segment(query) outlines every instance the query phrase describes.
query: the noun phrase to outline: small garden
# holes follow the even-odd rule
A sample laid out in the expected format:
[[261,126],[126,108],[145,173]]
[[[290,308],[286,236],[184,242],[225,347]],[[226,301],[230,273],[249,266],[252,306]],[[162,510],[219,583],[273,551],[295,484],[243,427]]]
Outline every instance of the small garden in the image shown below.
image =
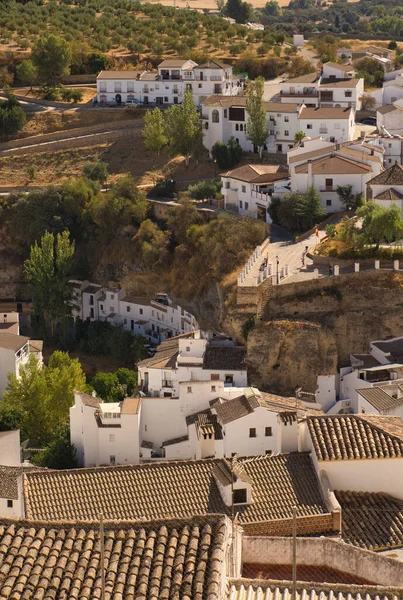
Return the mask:
[[327,237],[317,248],[317,253],[323,256],[345,259],[374,259],[391,260],[403,258],[403,220],[401,212],[398,206],[394,204],[386,208],[371,200],[357,209],[355,217],[351,218],[346,217],[337,225],[328,225],[326,229]]

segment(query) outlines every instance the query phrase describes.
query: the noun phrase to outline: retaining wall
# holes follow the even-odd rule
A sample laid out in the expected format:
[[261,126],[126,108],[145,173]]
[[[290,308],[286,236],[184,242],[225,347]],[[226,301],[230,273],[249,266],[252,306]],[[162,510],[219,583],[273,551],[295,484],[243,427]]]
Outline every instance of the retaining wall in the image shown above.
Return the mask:
[[[403,586],[403,563],[370,551],[355,547],[344,542],[323,537],[324,538],[298,538],[296,543],[297,573],[298,580],[298,567],[309,566],[329,566],[340,571],[353,574],[357,577],[379,585],[390,586]],[[242,563],[281,564],[292,564],[292,538],[250,537],[244,535],[242,546]]]

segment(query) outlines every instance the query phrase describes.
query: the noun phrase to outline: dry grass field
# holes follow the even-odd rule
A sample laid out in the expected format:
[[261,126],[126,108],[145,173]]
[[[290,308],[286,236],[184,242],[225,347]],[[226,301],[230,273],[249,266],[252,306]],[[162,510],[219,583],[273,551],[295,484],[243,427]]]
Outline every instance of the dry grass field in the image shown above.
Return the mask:
[[[150,3],[155,4],[159,3],[165,6],[175,6],[179,8],[206,9],[213,10],[217,9],[216,0],[148,0]],[[254,8],[261,8],[265,6],[267,0],[248,0]],[[288,6],[290,0],[278,0],[278,2],[281,7]],[[350,2],[356,2],[359,0],[347,0]],[[328,4],[332,4],[329,1]]]

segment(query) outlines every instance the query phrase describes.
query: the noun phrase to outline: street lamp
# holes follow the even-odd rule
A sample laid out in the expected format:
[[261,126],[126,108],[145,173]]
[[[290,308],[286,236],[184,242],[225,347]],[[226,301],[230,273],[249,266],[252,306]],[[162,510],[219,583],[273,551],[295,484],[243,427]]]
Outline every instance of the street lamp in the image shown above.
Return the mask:
[[277,254],[276,259],[276,278],[277,286],[279,283],[279,258]]

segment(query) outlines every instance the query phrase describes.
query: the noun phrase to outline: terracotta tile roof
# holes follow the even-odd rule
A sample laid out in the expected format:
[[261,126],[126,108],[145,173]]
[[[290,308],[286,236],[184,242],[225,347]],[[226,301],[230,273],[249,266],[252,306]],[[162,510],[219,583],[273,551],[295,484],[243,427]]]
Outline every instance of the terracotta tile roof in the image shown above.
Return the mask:
[[319,90],[320,90],[324,87],[329,88],[355,88],[359,84],[360,80],[359,78],[351,78],[347,79],[335,80],[330,78],[326,78],[321,80],[321,82]]
[[220,399],[212,404],[212,407],[216,412],[220,422],[224,425],[244,417],[254,412],[254,410],[260,406],[259,402],[256,396],[253,394],[247,397],[244,395],[226,401]]
[[92,395],[81,392],[76,391],[75,393],[80,397],[84,405],[87,406],[94,408],[100,408],[100,400]]
[[94,294],[101,290],[102,288],[102,286],[97,284],[90,284],[88,287],[83,290],[82,289],[82,293]]
[[403,458],[403,422],[400,417],[390,416],[360,415],[334,415],[336,416],[308,417],[307,422],[315,453],[320,461],[389,458]]
[[403,185],[403,168],[396,163],[394,165],[380,173],[368,182],[369,185]]
[[390,105],[385,105],[380,107],[375,110],[381,114],[387,114],[396,110],[399,110],[392,104],[388,104]]
[[0,498],[8,499],[13,500],[13,499],[17,500],[19,496],[18,495],[18,479],[22,474],[22,468],[18,467],[0,466]]
[[212,69],[216,70],[220,69],[226,69],[233,68],[229,65],[219,61],[213,60],[214,61],[209,61],[196,66],[194,69],[200,70],[201,69]]
[[41,340],[31,340],[30,338],[29,343],[29,351],[32,352],[36,353],[44,351],[43,350],[43,341]]
[[342,64],[329,61],[322,66],[326,67],[327,66],[335,69],[339,69],[345,72],[350,72],[354,70],[354,66],[350,64]]
[[351,114],[352,110],[351,108],[325,107],[320,107],[316,108],[303,106],[300,112],[299,119],[321,119],[325,120],[330,119],[334,120],[345,119],[349,119]]
[[[368,165],[340,156],[334,155],[329,155],[312,161],[312,174],[363,174],[372,172],[372,168]],[[306,162],[295,167],[295,173],[308,174],[308,163]]]
[[139,398],[125,398],[122,403],[121,408],[121,414],[138,414],[141,404],[141,399]]
[[[231,509],[224,504],[212,472],[222,459],[206,459],[197,461],[162,462],[149,464],[56,471],[29,472],[24,474],[24,496],[27,519],[75,520],[80,519],[95,520],[102,511],[106,519],[153,519],[169,517],[181,518],[211,513],[229,514]],[[295,453],[238,460],[253,483],[252,490],[253,503],[239,509],[241,523],[245,523],[292,517],[292,509],[295,504],[299,516],[328,514],[314,468],[309,453]]]
[[188,435],[180,436],[180,437],[170,439],[163,442],[162,445],[164,447],[184,442],[189,440],[189,439]]
[[336,497],[342,508],[342,536],[344,541],[353,545],[372,550],[381,550],[396,547],[403,547],[403,501],[384,493],[377,493],[346,491],[335,491]]
[[289,172],[287,167],[280,165],[257,165],[252,164],[248,165],[244,165],[220,175],[223,177],[231,177],[231,178],[250,183],[264,183],[273,181],[287,177]]
[[[296,591],[296,600],[401,600],[402,596],[402,588],[389,588],[378,586],[364,586],[347,584],[336,584],[297,582]],[[238,580],[230,580],[227,589],[227,600],[292,600],[292,582],[280,581],[249,579],[240,579]]]
[[187,61],[188,63],[188,59],[167,59],[163,61],[158,65],[158,68],[172,67],[173,68],[177,67],[178,68],[182,67]]
[[338,154],[342,154],[353,159],[357,159],[359,161],[366,161],[383,164],[383,155],[372,155],[359,147],[361,146],[355,146],[354,148],[344,147],[338,150]]
[[140,447],[142,448],[146,448],[151,449],[153,448],[153,442],[144,440],[141,443]]
[[320,77],[320,72],[314,72],[306,75],[301,76],[294,78],[289,79],[284,83],[314,83],[318,81]]
[[195,424],[198,437],[204,433],[214,433],[214,437],[217,441],[223,439],[223,436],[221,424],[218,422],[217,415],[213,414],[210,408],[193,414],[186,417],[186,423],[188,427]]
[[[143,598],[214,600],[222,600],[221,590],[223,583],[223,564],[225,557],[228,522],[223,517],[212,516],[185,520],[124,523],[104,523],[104,538],[105,597],[115,600],[133,600]],[[99,523],[57,523],[2,520],[0,531],[1,597],[13,599],[93,600],[101,598]]]
[[106,70],[108,71],[103,70],[98,74],[97,79],[102,80],[128,79],[136,79],[145,71],[134,70],[118,71]]
[[388,394],[387,388],[383,389],[382,387],[371,387],[373,388],[356,389],[357,393],[361,396],[368,402],[377,410],[380,412],[389,410],[402,405],[403,403],[403,398],[399,399],[393,398],[389,392]]
[[10,333],[5,333],[0,331],[0,348],[16,351],[20,349],[29,342],[29,338],[24,336],[19,335]]
[[207,345],[203,359],[203,369],[212,370],[226,370],[233,371],[246,370],[246,348],[242,346],[215,346]]
[[186,333],[181,335],[167,339],[160,344],[156,349],[154,356],[147,358],[140,362],[139,362],[137,366],[145,368],[171,368],[175,367],[176,361],[179,351],[179,339],[188,338],[192,338],[194,333]]
[[381,193],[376,196],[375,196],[374,200],[383,200],[394,201],[403,199],[403,194],[392,188],[390,188]]
[[[203,106],[218,106],[227,108],[230,107],[246,107],[247,97],[246,95],[242,96],[227,96],[213,95],[202,101]],[[266,112],[289,113],[297,113],[299,109],[299,105],[295,103],[263,102]]]

